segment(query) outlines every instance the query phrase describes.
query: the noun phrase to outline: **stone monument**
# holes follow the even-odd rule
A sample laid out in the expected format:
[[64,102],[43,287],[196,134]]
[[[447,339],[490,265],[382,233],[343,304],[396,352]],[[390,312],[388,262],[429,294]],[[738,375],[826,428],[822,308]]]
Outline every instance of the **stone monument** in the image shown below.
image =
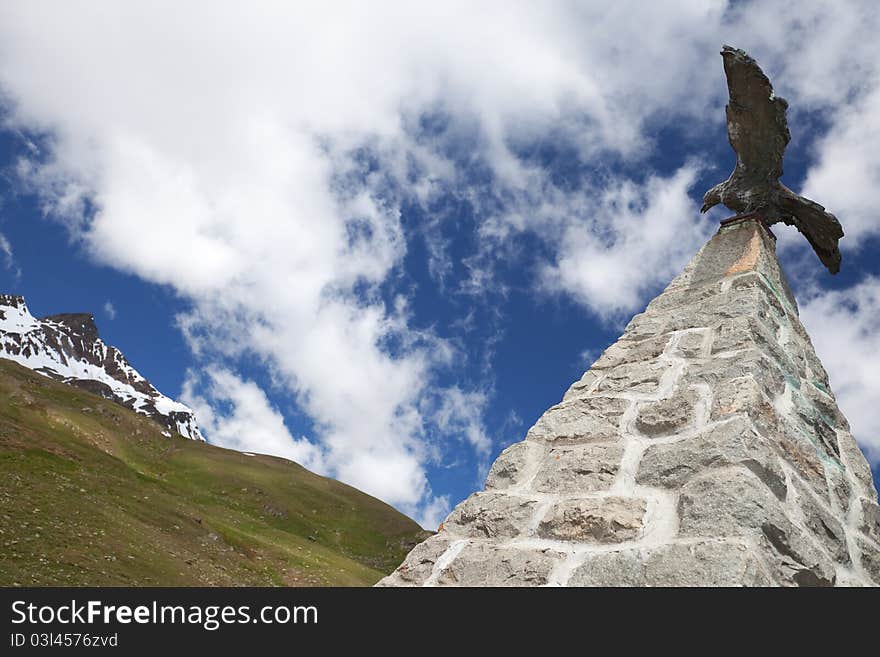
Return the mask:
[[[378,584],[389,586],[841,586],[880,584],[880,511],[870,469],[836,403],[827,376],[798,317],[798,308],[775,255],[775,239],[767,225],[781,220],[799,226],[830,271],[838,268],[840,225],[822,206],[787,191],[778,181],[787,133],[784,102],[774,98],[767,78],[744,52],[725,47],[723,53],[731,94],[727,123],[739,173],[707,193],[706,203],[728,203],[741,214],[727,220],[673,282],[628,324],[623,334],[533,427],[523,440],[505,449],[491,468],[484,489],[457,505],[435,535],[415,547],[397,570]],[[755,177],[755,160],[741,155],[744,125],[761,133],[769,119],[780,138],[769,157],[777,162]],[[759,102],[762,93],[780,111],[766,112]]]

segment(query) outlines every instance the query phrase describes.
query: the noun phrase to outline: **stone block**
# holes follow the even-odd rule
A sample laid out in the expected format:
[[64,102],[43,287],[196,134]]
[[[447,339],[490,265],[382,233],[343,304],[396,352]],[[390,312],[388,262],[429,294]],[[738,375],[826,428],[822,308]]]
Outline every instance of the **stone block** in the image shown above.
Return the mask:
[[807,375],[811,380],[816,381],[823,385],[826,389],[830,389],[829,379],[826,371],[809,342],[809,338],[804,331],[804,336],[810,346],[804,353],[807,364]]
[[845,467],[841,466],[839,467],[830,467],[826,468],[826,482],[829,495],[829,504],[836,508],[836,512],[842,517],[845,517],[849,510],[853,497],[851,484],[847,476]]
[[623,334],[627,339],[636,341],[659,336],[668,332],[666,331],[664,318],[645,313],[641,313],[634,316],[626,326]]
[[860,511],[859,522],[859,530],[874,541],[880,544],[880,507],[875,500],[871,500],[864,498],[859,498],[858,502]]
[[851,562],[844,528],[840,521],[822,504],[804,484],[795,478],[794,485],[797,495],[796,503],[803,517],[803,522],[813,534],[817,540],[837,562],[846,565]]
[[714,327],[715,333],[711,353],[715,354],[743,349],[755,345],[768,353],[774,355],[774,360],[778,360],[777,356],[785,357],[774,352],[778,351],[779,346],[776,340],[776,335],[768,330],[766,326],[761,323],[754,317],[750,315],[727,318]]
[[637,473],[637,482],[644,485],[676,488],[682,486],[693,478],[702,475],[708,475],[708,470],[730,466],[742,466],[753,472],[779,500],[785,500],[786,493],[785,475],[775,451],[766,439],[756,433],[747,418],[738,417],[726,422],[709,427],[692,438],[672,443],[653,445],[648,448],[641,459]]
[[800,477],[809,484],[814,493],[822,497],[828,496],[828,487],[826,479],[826,468],[823,460],[827,458],[815,439],[806,435],[803,430],[783,417],[777,415],[777,425],[768,429],[756,427],[762,435],[772,442],[779,450],[785,461],[794,468]]
[[[798,423],[802,432],[812,437],[814,443],[822,449],[824,456],[829,458],[839,463],[840,449],[838,443],[836,430],[831,426],[835,421],[823,413],[798,390],[791,393],[794,413],[789,417],[792,421]],[[802,388],[809,388],[813,387],[808,385]]]
[[736,277],[731,280],[730,291],[733,299],[742,298],[757,298],[767,305],[771,312],[765,314],[780,318],[794,311],[789,299],[784,296],[784,292],[774,290],[767,279],[758,272],[749,272]]
[[685,333],[680,336],[674,355],[680,356],[686,358],[695,358],[703,356],[703,352],[711,336],[711,330],[708,329],[704,331],[690,331]]
[[536,506],[536,501],[502,492],[480,492],[472,495],[456,507],[443,523],[444,530],[454,536],[464,536],[478,538],[513,538],[524,533]]
[[528,467],[531,460],[538,459],[543,455],[545,448],[539,444],[527,441],[521,441],[510,446],[503,451],[494,462],[488,474],[485,486],[487,490],[500,489],[505,489],[525,483],[524,478],[528,473]]
[[721,390],[732,380],[743,377],[751,378],[758,384],[769,399],[773,399],[784,392],[786,388],[786,375],[777,364],[756,348],[747,348],[733,355],[724,357],[716,357],[691,365],[688,369],[685,380],[689,382],[699,382],[708,384],[712,390]]
[[837,434],[842,463],[853,476],[860,487],[860,494],[865,498],[876,500],[878,496],[874,483],[872,472],[868,463],[850,432],[841,430]]
[[615,444],[587,444],[589,445],[560,447],[551,449],[537,474],[534,485],[535,490],[539,492],[550,492],[560,494],[605,490],[611,487],[618,472],[623,454],[623,448]]
[[790,376],[798,379],[806,376],[806,370],[804,366],[799,367],[800,360],[792,358],[786,350],[778,343],[776,334],[764,324],[751,316],[727,318],[714,327],[715,335],[712,347],[713,354],[756,348],[765,354],[784,372]]
[[801,586],[832,586],[836,579],[835,569],[830,559],[811,542],[810,538],[787,518],[780,502],[767,487],[752,472],[739,468],[717,470],[690,481],[682,487],[679,501],[680,535],[684,537],[739,537],[750,536],[757,541],[764,558],[771,562],[784,584]]
[[554,567],[561,559],[562,555],[551,550],[503,548],[491,543],[473,542],[467,545],[438,578],[438,584],[446,586],[478,586],[509,587],[540,586],[546,584],[549,576]]
[[880,551],[873,545],[863,539],[857,539],[857,546],[859,550],[861,566],[867,575],[874,584],[880,586]]
[[670,339],[670,335],[661,335],[637,341],[622,339],[608,347],[599,359],[591,367],[600,370],[625,364],[641,362],[655,359],[665,350]]
[[711,281],[700,284],[683,286],[671,286],[651,301],[646,308],[646,313],[654,315],[671,314],[681,308],[699,307],[703,303],[715,297],[721,293],[722,286],[720,281]]
[[678,388],[669,398],[652,402],[640,402],[635,422],[636,429],[643,434],[650,437],[663,436],[679,432],[693,424],[697,397],[693,390]]
[[677,543],[658,546],[591,554],[583,564],[574,571],[568,583],[569,586],[625,586],[658,587],[688,586],[705,587],[771,586],[775,583],[766,572],[759,559],[747,546],[739,542],[707,540],[689,543]]
[[734,274],[755,270],[760,260],[761,253],[770,247],[759,226],[753,222],[745,222],[722,226],[695,259],[689,280],[692,284],[706,280],[716,280]]
[[629,401],[610,397],[594,396],[587,398],[568,400],[549,409],[527,433],[526,439],[549,443],[554,445],[590,442],[604,442],[617,441],[619,437],[619,425],[620,417],[628,405]]
[[601,380],[596,389],[596,393],[610,394],[626,392],[648,394],[654,393],[658,390],[661,377],[669,368],[670,364],[656,361],[645,364],[626,364],[611,368],[605,372],[605,376]]
[[403,563],[391,574],[378,582],[376,586],[422,586],[428,579],[432,573],[435,564],[438,558],[447,550],[451,543],[450,539],[446,535],[436,534],[415,546],[409,553]]
[[820,381],[816,380],[810,380],[808,385],[803,385],[800,390],[806,401],[813,406],[818,414],[833,428],[849,431],[849,426],[847,421],[838,407],[836,401],[831,393],[830,389]]
[[589,397],[593,388],[602,377],[598,372],[591,369],[585,372],[581,378],[570,386],[563,397],[563,401],[574,399]]
[[719,385],[713,391],[710,417],[710,421],[720,421],[735,415],[746,415],[755,422],[768,427],[777,425],[776,411],[762,386],[751,376],[741,376]]
[[644,500],[634,498],[614,497],[600,497],[563,500],[553,505],[545,515],[538,527],[538,535],[543,538],[584,543],[616,543],[631,540],[637,537],[640,533],[647,506]]

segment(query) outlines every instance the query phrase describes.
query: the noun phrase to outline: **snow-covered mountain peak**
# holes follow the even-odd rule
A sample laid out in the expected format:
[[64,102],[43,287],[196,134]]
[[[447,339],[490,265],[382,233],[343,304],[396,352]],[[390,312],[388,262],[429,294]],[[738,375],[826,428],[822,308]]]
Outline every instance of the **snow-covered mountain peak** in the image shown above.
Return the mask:
[[58,314],[36,319],[30,313],[23,297],[12,295],[0,295],[0,358],[7,358],[46,376],[71,384],[102,396],[152,418],[170,430],[189,438],[204,440],[199,429],[193,411],[186,406],[163,395],[145,378],[131,366],[119,350],[102,342],[93,315],[81,313]]
[[35,328],[38,322],[30,313],[23,297],[14,295],[8,295],[2,294],[0,297],[0,331],[10,333],[25,333]]

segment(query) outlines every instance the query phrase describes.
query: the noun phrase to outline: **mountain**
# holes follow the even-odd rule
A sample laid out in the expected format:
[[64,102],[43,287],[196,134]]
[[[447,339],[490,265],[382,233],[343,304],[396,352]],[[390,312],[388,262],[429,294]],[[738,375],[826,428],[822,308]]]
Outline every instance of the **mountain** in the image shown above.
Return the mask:
[[[370,585],[393,570],[414,545],[430,534],[386,504],[347,485],[317,475],[285,459],[230,451],[176,435],[168,438],[153,420],[93,393],[47,378],[8,360],[0,359],[0,586],[93,585],[173,586],[218,585]],[[45,324],[66,325],[58,320],[46,318]]]
[[59,314],[37,319],[32,316],[22,296],[0,295],[0,358],[7,358],[48,377],[71,384],[102,396],[157,421],[171,433],[177,433],[188,438],[204,440],[191,409],[163,395],[151,383],[132,367],[118,349],[103,342],[100,338],[92,314]]

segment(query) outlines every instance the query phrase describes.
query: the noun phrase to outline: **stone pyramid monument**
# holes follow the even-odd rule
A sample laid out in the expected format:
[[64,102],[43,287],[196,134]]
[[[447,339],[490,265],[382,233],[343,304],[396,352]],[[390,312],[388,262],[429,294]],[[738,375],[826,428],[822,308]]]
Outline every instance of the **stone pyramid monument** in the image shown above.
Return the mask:
[[830,389],[827,376],[798,317],[798,309],[775,256],[775,239],[760,214],[748,214],[727,221],[672,283],[626,326],[625,332],[529,431],[524,440],[507,448],[493,464],[484,488],[456,507],[436,534],[414,548],[403,564],[379,585],[536,586],[791,586],[880,584],[880,510],[871,472]]
[[436,534],[413,549],[402,565],[379,585],[556,586],[791,586],[880,585],[880,511],[870,469],[836,403],[827,376],[798,317],[797,305],[777,261],[770,225],[781,222],[797,227],[832,274],[840,269],[841,223],[820,204],[795,194],[781,183],[783,153],[790,139],[785,100],[775,95],[769,80],[746,52],[725,45],[721,51],[730,97],[726,110],[728,138],[738,158],[731,176],[705,193],[703,211],[721,202],[735,212],[670,285],[628,324],[622,337],[532,426],[524,440],[505,449],[490,470],[485,489],[459,504]]

